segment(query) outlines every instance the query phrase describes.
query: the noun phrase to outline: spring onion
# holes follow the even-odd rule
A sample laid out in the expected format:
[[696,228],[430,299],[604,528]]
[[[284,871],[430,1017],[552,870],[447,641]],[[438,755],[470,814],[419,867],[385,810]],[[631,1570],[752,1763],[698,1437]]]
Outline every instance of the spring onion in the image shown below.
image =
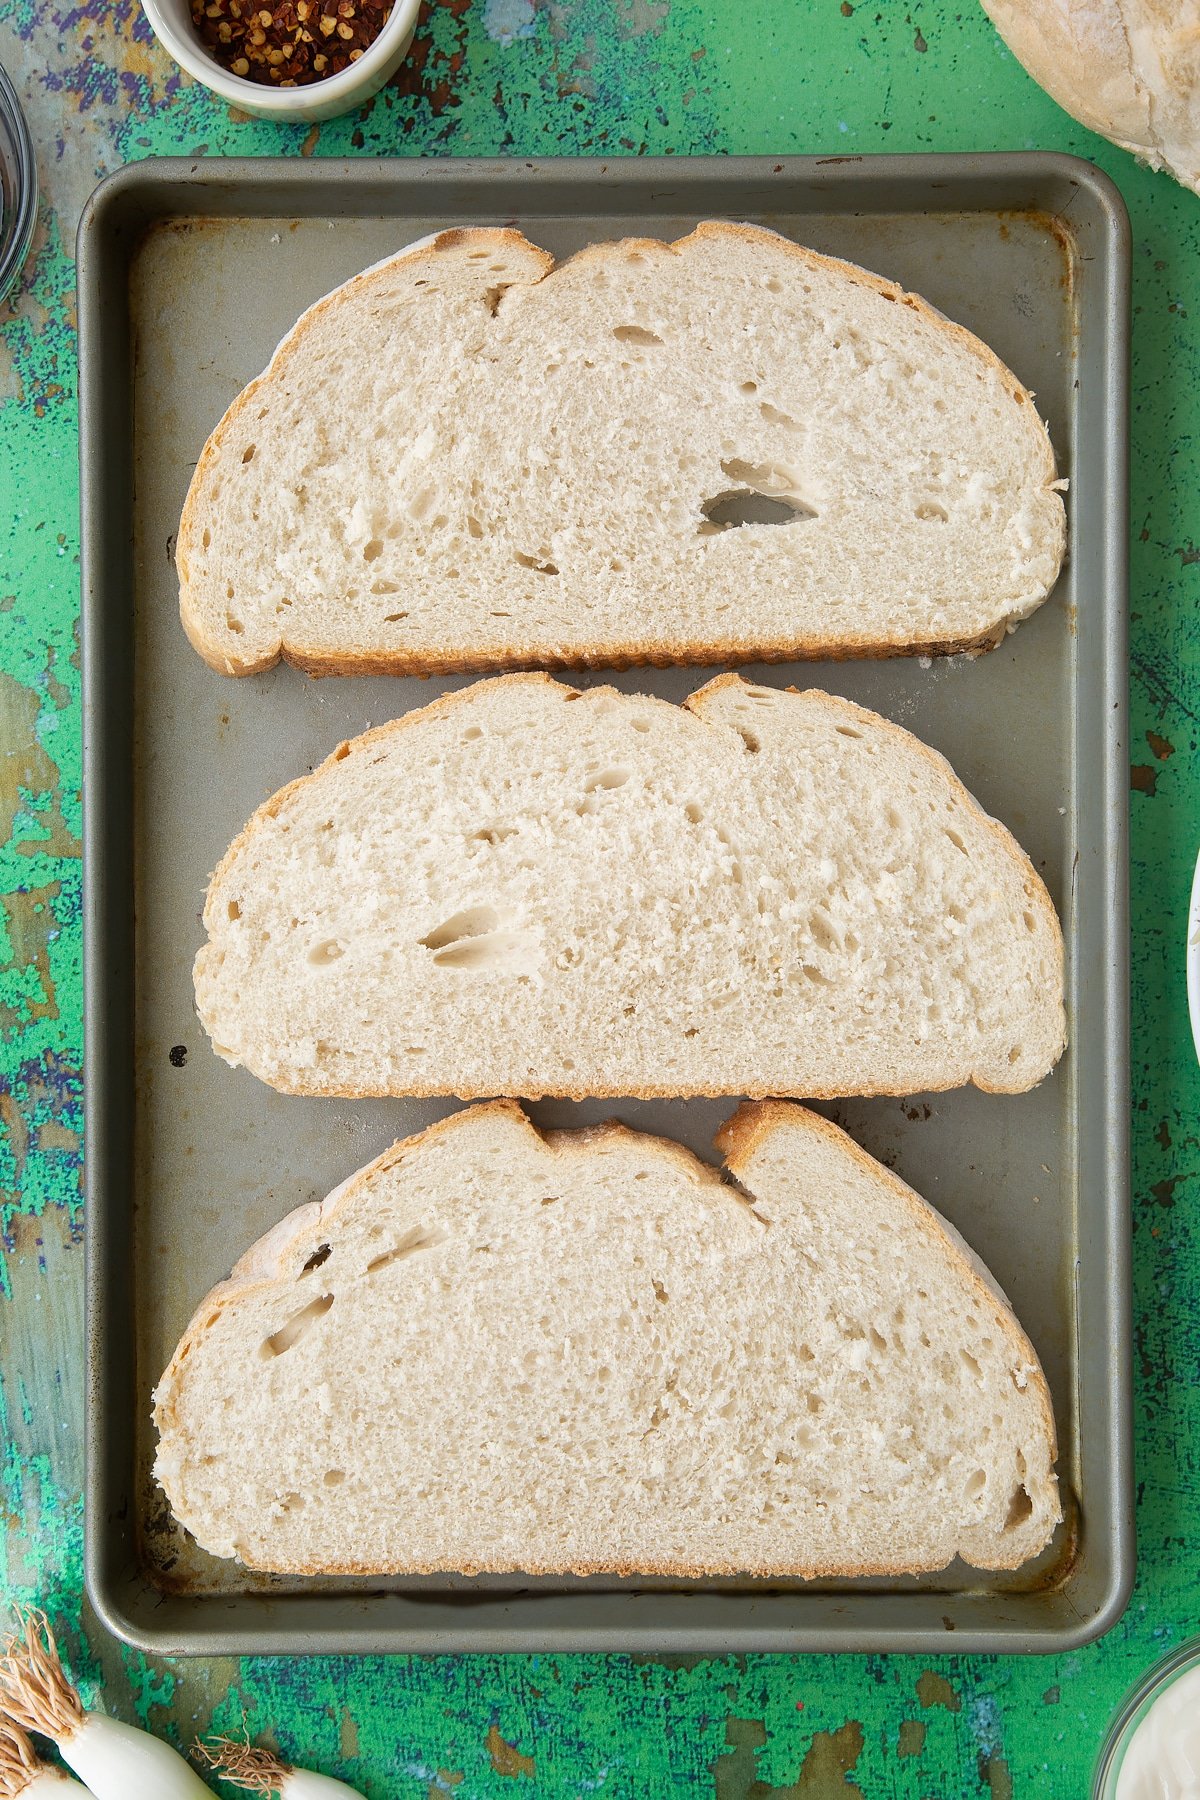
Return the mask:
[[164,1742],[103,1713],[86,1711],[63,1671],[55,1639],[43,1613],[18,1608],[19,1633],[10,1640],[0,1661],[0,1695],[11,1718],[23,1729],[53,1740],[64,1760],[88,1786],[94,1800],[212,1800],[211,1791],[178,1753]]
[[196,1750],[229,1783],[251,1793],[266,1796],[278,1793],[285,1800],[363,1800],[360,1791],[330,1777],[288,1765],[270,1750],[227,1738],[219,1738],[212,1745],[198,1744]]
[[67,1800],[66,1789],[74,1789],[76,1800],[87,1800],[88,1791],[63,1771],[40,1761],[26,1733],[12,1721],[0,1716],[0,1800]]

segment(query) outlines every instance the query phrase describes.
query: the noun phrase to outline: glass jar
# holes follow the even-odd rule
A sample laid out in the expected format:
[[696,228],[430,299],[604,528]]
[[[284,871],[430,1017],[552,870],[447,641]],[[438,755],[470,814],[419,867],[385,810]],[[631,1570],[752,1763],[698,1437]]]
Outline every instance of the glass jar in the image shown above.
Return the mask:
[[1093,1800],[1116,1800],[1121,1767],[1134,1736],[1153,1705],[1177,1681],[1200,1667],[1200,1639],[1191,1639],[1151,1669],[1131,1691],[1122,1705],[1109,1731],[1098,1762],[1092,1792]]
[[6,297],[17,279],[28,252],[36,220],[37,200],[37,181],[32,142],[15,90],[4,70],[0,67],[0,302]]

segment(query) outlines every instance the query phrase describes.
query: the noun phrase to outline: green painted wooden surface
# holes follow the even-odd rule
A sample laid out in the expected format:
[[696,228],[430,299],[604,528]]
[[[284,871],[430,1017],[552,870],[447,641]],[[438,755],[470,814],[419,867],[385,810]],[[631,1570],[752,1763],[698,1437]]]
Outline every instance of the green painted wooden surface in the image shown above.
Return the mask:
[[[129,0],[0,0],[0,58],[18,83],[37,137],[44,204],[24,291],[0,317],[0,1502],[0,1590],[46,1603],[59,1622],[88,1697],[185,1741],[211,1725],[273,1736],[299,1760],[342,1773],[374,1798],[712,1794],[722,1800],[861,1795],[926,1800],[1083,1795],[1109,1716],[1134,1677],[1197,1626],[1200,1529],[1200,1082],[1186,1024],[1183,953],[1187,890],[1200,831],[1196,617],[1200,586],[1200,366],[1191,314],[1200,308],[1200,200],[1079,129],[1024,77],[974,2],[802,0],[444,0],[428,12],[402,75],[365,113],[311,129],[250,123],[178,79]],[[1091,156],[1116,178],[1132,211],[1134,241],[1132,742],[1136,1344],[1139,1582],[1127,1616],[1101,1644],[1059,1659],[752,1658],[679,1664],[622,1657],[345,1660],[153,1663],[106,1641],[81,1598],[81,1233],[80,731],[73,232],[81,203],[100,174],[150,152],[364,155],[902,151],[1053,147]]]

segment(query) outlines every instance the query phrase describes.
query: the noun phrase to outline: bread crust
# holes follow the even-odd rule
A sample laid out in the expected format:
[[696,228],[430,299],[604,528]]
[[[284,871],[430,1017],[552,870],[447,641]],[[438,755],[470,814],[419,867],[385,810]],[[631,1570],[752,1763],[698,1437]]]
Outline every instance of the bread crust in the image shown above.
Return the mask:
[[[1005,826],[984,811],[944,757],[902,727],[853,702],[818,689],[801,690],[791,685],[782,691],[821,701],[837,718],[858,722],[904,739],[919,750],[961,803],[983,822],[1004,860],[1016,859],[1027,894],[1056,943],[1059,967],[1064,957],[1061,925],[1048,892],[1028,856]],[[258,827],[279,814],[293,794],[347,756],[362,753],[380,741],[435,717],[445,717],[463,705],[480,684],[442,695],[426,705],[342,743],[310,773],[287,784],[257,809],[215,868],[206,897],[202,920],[212,936],[215,898],[224,879]],[[421,1081],[406,1073],[404,1080],[384,1089],[339,1082],[335,1087],[294,1079],[271,1078],[277,1091],[305,1097],[335,1096],[353,1099],[388,1097],[432,1098],[449,1096],[465,1101],[495,1099],[496,1088],[473,1087],[453,1088]],[[513,1090],[513,1099],[611,1099],[720,1098],[731,1092],[727,1086],[689,1083],[683,1086],[658,1083],[632,1087],[627,1085],[545,1086],[534,1092],[526,1085]],[[832,1088],[804,1088],[803,1099],[828,1100],[866,1095],[901,1096],[912,1094],[912,1084],[855,1086],[844,1082]],[[708,726],[705,698],[744,684],[741,675],[728,673],[715,677],[680,703],[683,709]],[[995,1082],[976,1072],[966,1082],[928,1082],[920,1091],[934,1093],[969,1084],[989,1093],[1027,1093],[1029,1082]],[[564,697],[579,693],[541,671],[494,676],[487,686],[538,685],[562,690]],[[744,1089],[750,1099],[767,1099],[788,1089],[784,1070],[770,1088]],[[641,696],[646,705],[671,707],[674,703],[652,696]],[[588,690],[591,694],[619,693],[607,686]]]
[[[279,343],[266,368],[237,397],[209,437],[197,462],[182,512],[176,550],[182,626],[196,651],[216,671],[233,676],[262,674],[282,660],[311,675],[449,675],[530,667],[567,669],[576,668],[859,659],[901,655],[979,654],[996,647],[1024,616],[1044,601],[1049,589],[1025,611],[1015,611],[973,637],[906,639],[881,638],[846,627],[831,635],[696,640],[644,636],[617,643],[582,643],[574,648],[516,643],[509,649],[483,652],[467,643],[427,651],[334,647],[290,642],[282,631],[275,646],[253,655],[239,655],[228,641],[208,633],[194,606],[189,554],[200,528],[209,480],[227,438],[235,431],[263,385],[292,355],[303,355],[308,335],[317,330],[331,307],[375,281],[399,259],[428,260],[459,243],[488,240],[499,249],[527,255],[543,264],[531,288],[563,269],[594,261],[602,264],[635,248],[645,254],[676,256],[695,241],[760,243],[765,236],[787,251],[806,269],[834,270],[849,281],[908,308],[951,341],[968,351],[1017,403],[1033,407],[1033,398],[991,348],[916,294],[849,261],[820,254],[762,226],[708,219],[674,242],[636,237],[590,245],[558,263],[516,229],[487,227],[446,229],[411,252],[402,252],[359,273],[309,308]],[[1046,427],[1039,422],[1036,454],[1045,487],[1053,486],[1057,476],[1054,453]],[[1065,550],[1065,526],[1061,521],[1055,559],[1059,567]]]
[[[742,1202],[717,1171],[672,1139],[635,1130],[615,1120],[577,1130],[540,1130],[515,1101],[503,1099],[468,1108],[399,1141],[338,1187],[324,1202],[299,1207],[239,1259],[228,1279],[213,1289],[197,1307],[155,1392],[154,1422],[161,1436],[178,1425],[173,1398],[194,1345],[222,1311],[252,1293],[273,1288],[283,1277],[283,1268],[337,1229],[339,1213],[374,1179],[418,1147],[490,1117],[519,1127],[554,1156],[575,1157],[607,1142],[635,1140],[675,1163],[689,1178],[720,1191],[733,1204],[753,1204],[753,1194]],[[957,1236],[936,1209],[834,1124],[792,1100],[743,1103],[717,1133],[714,1144],[724,1157],[726,1170],[742,1182],[755,1155],[779,1132],[806,1131],[847,1154],[873,1179],[883,1182],[920,1236],[937,1239],[985,1314],[1027,1368],[1053,1463],[1058,1452],[1051,1396],[1036,1352],[1013,1312],[981,1278]],[[507,1561],[482,1558],[455,1573],[597,1576],[658,1576],[686,1579],[742,1576],[754,1579],[890,1577],[938,1572],[947,1562],[749,1564],[729,1559],[692,1565],[666,1558],[629,1564],[599,1562],[564,1565],[527,1560],[516,1567]],[[285,1568],[247,1559],[244,1566],[257,1572],[311,1576],[427,1575],[447,1572],[441,1563],[324,1562]],[[998,1571],[1019,1568],[1029,1557],[1016,1554],[1006,1561],[998,1544],[984,1567]]]

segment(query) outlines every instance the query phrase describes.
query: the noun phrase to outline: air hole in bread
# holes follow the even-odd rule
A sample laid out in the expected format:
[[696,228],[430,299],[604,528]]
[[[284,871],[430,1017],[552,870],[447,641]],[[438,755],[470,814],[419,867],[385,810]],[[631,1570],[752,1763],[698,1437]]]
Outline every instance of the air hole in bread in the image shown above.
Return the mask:
[[623,786],[630,779],[632,772],[629,768],[610,767],[601,770],[590,777],[584,784],[585,793],[590,794],[597,790],[611,790]]
[[631,728],[635,731],[641,733],[648,733],[651,729],[651,725],[649,721],[640,717],[635,717],[630,722]]
[[1008,1053],[1008,1061],[1010,1065],[1017,1063],[1020,1059],[1023,1053],[1021,1046],[1013,1046]]
[[625,572],[626,568],[626,564],[621,560],[617,558],[610,559],[610,569],[612,572],[619,573]]
[[684,810],[685,815],[692,824],[700,824],[704,818],[703,810],[696,802],[690,802],[685,805]]
[[476,972],[508,968],[514,971],[528,966],[528,941],[523,933],[508,931],[499,931],[457,943],[435,953],[433,961],[437,966]]
[[782,284],[778,278],[772,276],[767,278],[763,284],[766,291],[777,294],[783,291]]
[[964,1366],[975,1380],[982,1380],[982,1371],[980,1363],[975,1356],[964,1348],[960,1347],[959,1354]]
[[234,635],[238,635],[242,634],[244,630],[244,626],[243,622],[234,617],[231,613],[227,612],[225,621],[227,629]]
[[559,569],[544,553],[540,557],[517,551],[514,555],[518,565],[542,574],[554,576],[559,575]]
[[613,327],[612,335],[617,341],[646,347],[663,347],[664,340],[655,332],[647,328],[633,324]]
[[362,554],[364,561],[372,562],[380,556],[384,548],[383,539],[373,538],[364,546]]
[[1022,914],[1022,918],[1027,931],[1033,933],[1036,929],[1036,920],[1035,916],[1032,912],[1025,910]]
[[330,964],[339,959],[344,953],[344,947],[337,939],[329,939],[315,945],[308,952],[307,961],[314,966],[322,966]]
[[861,739],[864,734],[857,729],[846,725],[839,725],[834,728],[838,735],[853,739]]
[[742,395],[750,396],[758,392],[758,385],[756,381],[749,379],[741,383],[738,390]]
[[757,735],[747,727],[736,725],[734,727],[743,742],[748,753],[758,753],[761,748],[761,742]]
[[230,921],[235,921],[241,918],[241,910],[239,902],[235,899],[228,901],[227,911],[227,915]]
[[801,503],[748,488],[726,490],[703,502],[701,508],[704,522],[697,528],[700,535],[709,536],[748,525],[769,526],[784,526],[807,521],[817,515]]
[[290,1317],[279,1330],[265,1339],[260,1348],[260,1355],[264,1360],[283,1355],[300,1342],[308,1332],[330,1309],[334,1302],[334,1296],[329,1294],[318,1297]]
[[1013,1531],[1030,1518],[1033,1512],[1033,1501],[1023,1483],[1013,1493],[1002,1530],[1007,1533]]
[[339,1486],[346,1480],[345,1470],[335,1468],[327,1471],[323,1478],[323,1484],[327,1487],[334,1487]]
[[243,464],[248,464],[253,460],[256,449],[256,445],[252,443],[245,448],[242,455],[241,460]]
[[809,933],[818,948],[830,954],[840,951],[843,947],[840,939],[828,915],[820,908],[815,908],[809,920]]
[[915,515],[919,520],[926,521],[947,522],[949,516],[947,511],[940,503],[930,502],[924,502],[915,507]]
[[476,741],[482,738],[484,734],[482,728],[478,726],[470,726],[463,731],[462,738],[463,743]]
[[369,1277],[386,1267],[445,1241],[446,1233],[438,1228],[419,1225],[406,1232],[391,1248],[372,1259],[367,1265],[366,1273]]
[[210,530],[206,528],[202,533],[201,542],[202,548],[207,549],[211,544],[211,534]]
[[974,1499],[982,1495],[986,1487],[987,1481],[986,1471],[981,1468],[973,1471],[964,1485],[964,1497],[968,1499]]
[[432,930],[420,940],[422,946],[435,951],[443,949],[465,940],[471,940],[496,931],[502,924],[501,916],[493,906],[481,905],[460,911]]
[[409,615],[407,612],[398,612],[393,614],[385,615],[384,623],[394,623],[401,622],[407,619]]
[[643,266],[646,262],[646,257],[638,251],[627,253],[625,260],[628,266],[636,267]]
[[300,1271],[302,1275],[313,1271],[327,1262],[332,1253],[332,1246],[328,1243],[323,1243],[316,1248],[308,1258]]
[[484,302],[490,315],[496,318],[503,297],[511,283],[500,283],[487,289],[484,295]]
[[951,827],[944,828],[945,835],[964,856],[969,856],[969,852],[963,839],[959,833]]
[[759,411],[764,422],[778,426],[791,431],[799,431],[801,428],[798,422],[790,415],[768,402],[760,402]]

